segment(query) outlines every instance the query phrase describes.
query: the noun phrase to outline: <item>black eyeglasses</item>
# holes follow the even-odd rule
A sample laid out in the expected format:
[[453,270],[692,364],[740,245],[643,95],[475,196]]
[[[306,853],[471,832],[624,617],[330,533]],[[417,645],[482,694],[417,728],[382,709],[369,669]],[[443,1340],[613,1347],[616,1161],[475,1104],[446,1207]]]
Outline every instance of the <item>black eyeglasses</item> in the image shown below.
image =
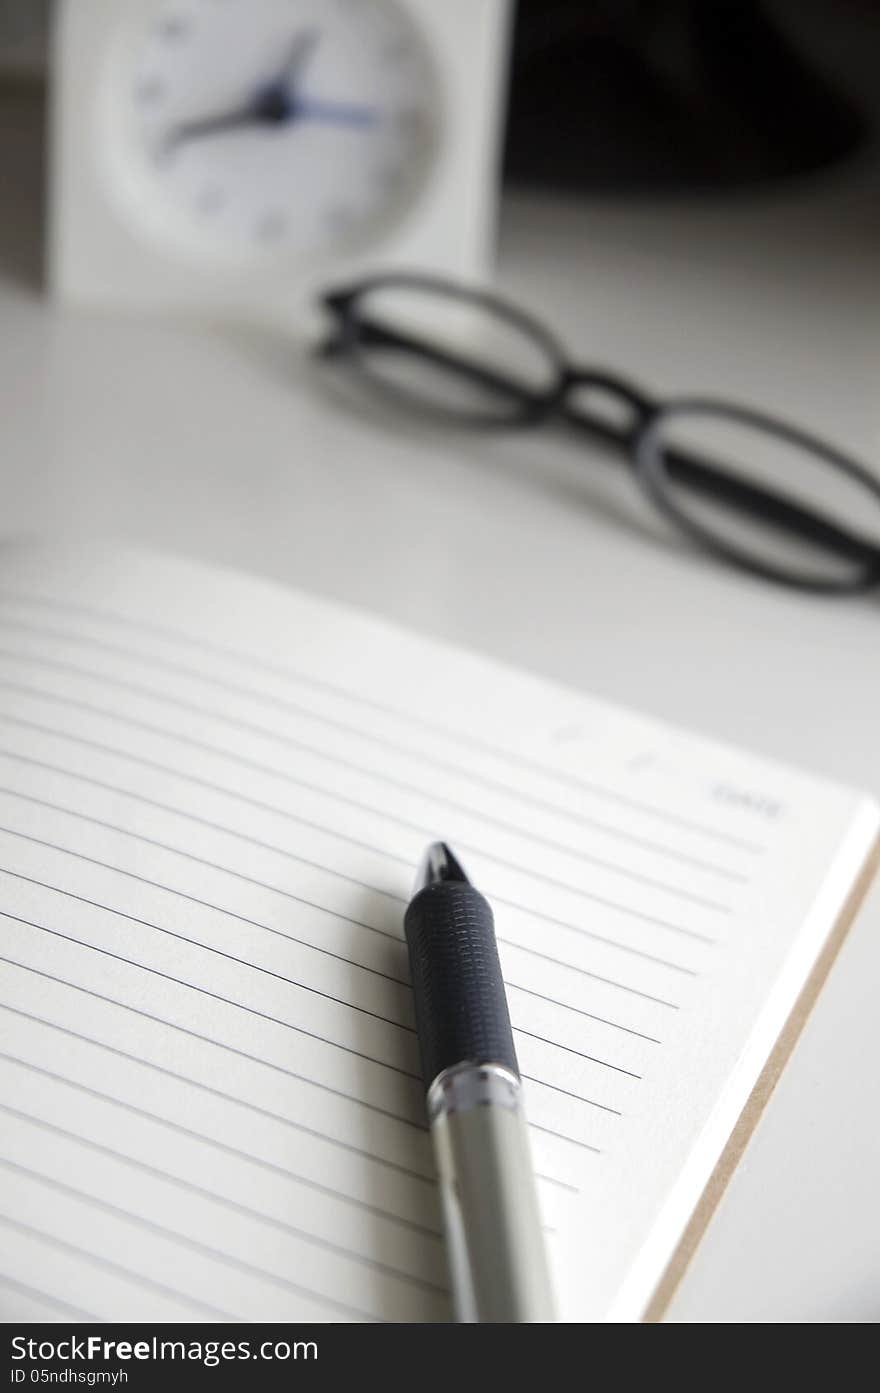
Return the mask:
[[770,581],[813,592],[852,593],[880,585],[880,479],[835,448],[804,431],[753,410],[709,399],[655,400],[614,373],[573,365],[553,335],[530,315],[494,295],[435,278],[389,273],[325,294],[322,303],[335,320],[334,330],[320,350],[324,356],[341,357],[390,402],[424,417],[482,428],[524,428],[557,419],[628,456],[636,482],[655,506],[695,542],[729,564]]

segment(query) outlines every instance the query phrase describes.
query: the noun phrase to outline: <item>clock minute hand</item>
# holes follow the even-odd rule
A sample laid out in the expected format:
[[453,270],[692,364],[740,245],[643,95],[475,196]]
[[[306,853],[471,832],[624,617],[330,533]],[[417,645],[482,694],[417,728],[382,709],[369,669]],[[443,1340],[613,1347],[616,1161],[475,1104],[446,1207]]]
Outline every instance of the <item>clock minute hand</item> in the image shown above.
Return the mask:
[[380,111],[371,107],[349,103],[301,98],[295,102],[293,115],[297,120],[364,128],[375,125],[380,119],[381,115]]
[[308,29],[300,32],[294,37],[284,64],[271,86],[289,89],[302,72],[321,38],[318,30]]

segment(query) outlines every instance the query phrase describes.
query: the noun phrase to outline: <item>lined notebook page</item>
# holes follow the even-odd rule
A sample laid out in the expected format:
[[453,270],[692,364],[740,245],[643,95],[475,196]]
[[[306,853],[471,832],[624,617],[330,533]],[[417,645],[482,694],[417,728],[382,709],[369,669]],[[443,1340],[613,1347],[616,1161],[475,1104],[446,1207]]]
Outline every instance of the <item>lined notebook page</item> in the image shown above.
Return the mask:
[[856,795],[266,583],[144,554],[7,548],[0,557],[0,1306],[5,1319],[439,1321],[450,1314],[401,923],[417,861],[428,839],[448,838],[494,906],[561,1309],[568,1319],[637,1318],[644,1310],[737,1116],[877,834],[877,809]]

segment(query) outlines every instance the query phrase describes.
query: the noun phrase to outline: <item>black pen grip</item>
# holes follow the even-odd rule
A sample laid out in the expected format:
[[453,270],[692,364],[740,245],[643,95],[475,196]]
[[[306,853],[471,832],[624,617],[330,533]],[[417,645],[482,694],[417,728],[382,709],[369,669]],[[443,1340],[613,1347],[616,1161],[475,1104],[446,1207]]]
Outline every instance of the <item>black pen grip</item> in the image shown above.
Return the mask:
[[470,884],[447,881],[426,886],[410,902],[405,919],[423,1074],[426,1090],[441,1071],[464,1062],[501,1064],[520,1077],[496,943],[492,910],[484,896]]

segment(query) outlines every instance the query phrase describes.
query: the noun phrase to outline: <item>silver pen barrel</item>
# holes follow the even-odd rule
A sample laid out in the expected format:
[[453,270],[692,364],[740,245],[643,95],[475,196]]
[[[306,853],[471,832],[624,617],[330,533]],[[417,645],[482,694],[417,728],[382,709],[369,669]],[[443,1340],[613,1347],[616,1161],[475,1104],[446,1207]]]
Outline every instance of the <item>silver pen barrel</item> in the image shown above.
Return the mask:
[[524,1323],[554,1321],[555,1313],[526,1125],[522,1108],[520,1079],[489,903],[470,883],[457,859],[444,843],[434,843],[425,854],[405,920],[428,1113],[437,1164],[450,1273],[457,1320],[468,1322]]
[[465,1064],[447,1070],[435,1079],[428,1093],[428,1111],[436,1160],[456,1317],[461,1322],[525,1323],[554,1321],[555,1317],[543,1235],[518,1078],[502,1066]]

